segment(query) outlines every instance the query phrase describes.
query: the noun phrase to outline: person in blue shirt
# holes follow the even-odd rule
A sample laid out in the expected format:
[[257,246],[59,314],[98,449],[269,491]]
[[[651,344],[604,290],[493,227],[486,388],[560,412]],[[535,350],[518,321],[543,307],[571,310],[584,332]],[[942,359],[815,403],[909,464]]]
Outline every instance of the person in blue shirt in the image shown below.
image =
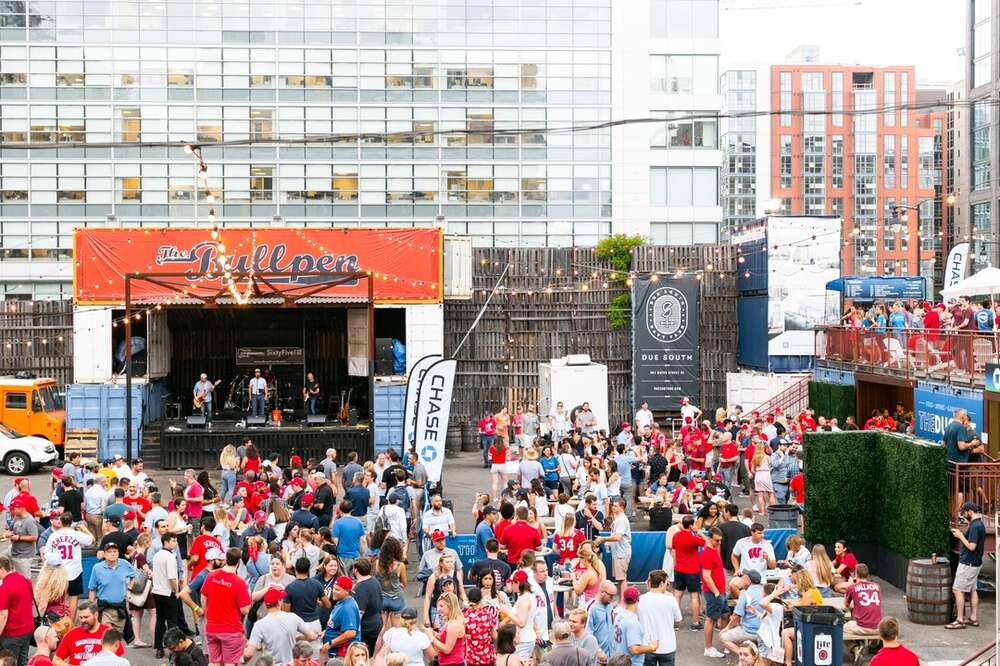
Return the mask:
[[350,594],[353,587],[353,581],[348,576],[341,576],[336,579],[332,592],[334,604],[324,631],[321,651],[327,651],[328,657],[345,657],[348,646],[352,643],[360,642],[360,631],[361,615],[358,605]]
[[612,616],[613,612],[612,601],[617,592],[617,588],[613,582],[607,580],[601,583],[597,597],[587,608],[588,617],[587,624],[587,631],[594,637],[602,651],[607,655],[614,655]]
[[973,316],[977,330],[982,331],[991,331],[994,326],[994,316],[988,300],[982,301],[980,309],[976,310]]
[[120,559],[117,544],[109,543],[103,548],[104,560],[95,564],[91,572],[89,583],[89,599],[97,603],[101,620],[115,627],[123,627],[128,617],[128,611],[125,604],[128,582],[139,573],[128,561]]
[[[956,620],[945,627],[949,629],[960,629],[966,626],[979,627],[978,615],[979,599],[977,590],[978,578],[982,564],[987,533],[983,521],[980,507],[974,503],[966,501],[960,508],[960,516],[969,523],[964,535],[960,528],[952,528],[951,533],[960,543],[959,563],[952,586],[957,614]],[[966,593],[970,595],[970,613],[968,621],[964,619]]]
[[341,503],[339,508],[341,514],[336,520],[331,531],[332,540],[337,549],[337,553],[344,571],[350,571],[353,561],[359,557],[367,548],[366,532],[365,525],[356,517],[350,515],[351,503],[345,500]]
[[762,618],[765,614],[761,602],[764,596],[760,573],[753,570],[743,572],[743,583],[746,587],[740,594],[728,626],[720,635],[720,641],[725,648],[736,655],[739,651],[739,645],[747,640],[756,641]]
[[643,629],[636,612],[640,595],[638,590],[633,587],[627,587],[624,592],[622,600],[623,605],[618,607],[614,615],[613,637],[615,648],[615,654],[625,654],[629,656],[632,666],[643,666],[646,653],[655,653],[658,647],[658,641],[654,640],[649,643],[644,642]]
[[495,538],[493,526],[499,518],[499,514],[493,506],[488,506],[483,509],[483,518],[477,526],[475,530],[476,562],[486,558],[486,545],[488,541]]
[[897,301],[892,304],[889,317],[889,324],[894,331],[903,331],[907,326],[907,314],[902,304]]
[[884,334],[887,329],[887,321],[884,305],[876,305],[874,312],[874,319],[875,325],[873,330],[877,333]]
[[554,453],[552,446],[545,446],[542,450],[542,456],[539,461],[543,469],[544,473],[543,479],[545,488],[549,494],[558,490],[559,484],[559,459]]

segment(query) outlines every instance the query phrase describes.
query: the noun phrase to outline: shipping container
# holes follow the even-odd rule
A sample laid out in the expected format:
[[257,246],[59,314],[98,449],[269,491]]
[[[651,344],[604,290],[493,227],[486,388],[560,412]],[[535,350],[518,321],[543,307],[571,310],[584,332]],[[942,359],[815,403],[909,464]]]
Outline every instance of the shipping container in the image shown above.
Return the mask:
[[739,366],[767,372],[769,368],[768,359],[768,330],[767,326],[768,304],[768,296],[766,294],[756,296],[738,297],[737,302],[738,336],[738,352],[737,361]]
[[388,383],[376,382],[374,392],[374,415],[373,424],[374,446],[376,455],[383,452],[392,447],[401,453],[403,449],[403,437],[404,411],[407,386],[405,382]]
[[[93,429],[98,431],[98,457],[106,460],[116,455],[126,456],[126,417],[125,388],[124,384],[72,384],[67,387],[66,398],[67,431],[77,429]],[[145,399],[149,388],[143,382],[133,382],[131,395],[132,407],[132,455],[137,457],[142,435],[142,427]]]
[[737,261],[737,288],[740,295],[747,295],[766,294],[768,290],[768,263],[767,240],[765,236],[739,245],[740,252]]

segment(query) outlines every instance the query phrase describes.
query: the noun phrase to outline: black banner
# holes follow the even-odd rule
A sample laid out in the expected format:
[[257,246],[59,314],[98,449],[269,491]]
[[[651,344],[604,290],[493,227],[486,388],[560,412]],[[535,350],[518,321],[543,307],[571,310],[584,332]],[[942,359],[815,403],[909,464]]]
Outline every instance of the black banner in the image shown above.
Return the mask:
[[651,410],[677,412],[680,408],[679,400],[683,397],[690,397],[695,404],[699,400],[700,386],[699,323],[699,303],[700,283],[694,275],[677,278],[670,275],[663,274],[634,278],[632,291],[633,329],[633,401],[636,408],[643,402],[648,402]]
[[236,365],[302,365],[304,361],[303,349],[299,347],[247,347],[237,348],[236,359]]

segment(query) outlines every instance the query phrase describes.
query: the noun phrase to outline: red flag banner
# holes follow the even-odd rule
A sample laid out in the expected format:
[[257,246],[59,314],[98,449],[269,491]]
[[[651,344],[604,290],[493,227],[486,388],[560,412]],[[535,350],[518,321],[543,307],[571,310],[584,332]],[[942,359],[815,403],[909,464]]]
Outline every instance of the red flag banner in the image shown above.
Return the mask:
[[[153,280],[131,280],[131,298],[137,302],[164,302],[186,296],[206,298],[226,294],[225,263],[234,274],[251,272],[259,276],[257,283],[263,293],[367,299],[368,287],[366,279],[339,281],[336,273],[366,272],[372,274],[376,302],[442,302],[442,237],[440,229],[372,229],[240,228],[220,229],[218,239],[212,239],[210,230],[197,228],[132,229],[85,229],[76,230],[74,238],[74,300],[81,304],[121,303],[125,301],[124,274],[152,276]],[[296,276],[268,276],[275,273],[300,273]],[[249,283],[245,280],[237,288],[243,288]]]

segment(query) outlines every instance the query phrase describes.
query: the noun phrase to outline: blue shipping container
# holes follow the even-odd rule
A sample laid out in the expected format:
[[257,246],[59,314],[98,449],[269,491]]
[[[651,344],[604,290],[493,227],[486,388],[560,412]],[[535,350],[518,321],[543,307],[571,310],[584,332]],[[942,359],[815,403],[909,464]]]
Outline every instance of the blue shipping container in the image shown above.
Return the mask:
[[406,394],[406,383],[376,383],[374,393],[374,413],[373,423],[374,449],[376,454],[384,452],[391,447],[401,452],[403,448],[403,428]]
[[[126,456],[126,417],[125,386],[108,384],[72,384],[66,387],[66,429],[95,429],[98,433],[98,456],[102,459],[111,458],[116,455]],[[132,387],[132,457],[138,457],[142,433],[144,395],[146,391],[145,385],[135,383]]]
[[766,294],[768,290],[768,257],[766,239],[745,243],[739,245],[741,252],[740,257],[744,261],[737,263],[737,285],[739,294]]
[[738,355],[737,359],[738,365],[763,371],[768,371],[768,330],[767,326],[768,306],[768,295],[741,297],[737,298],[738,322]]

